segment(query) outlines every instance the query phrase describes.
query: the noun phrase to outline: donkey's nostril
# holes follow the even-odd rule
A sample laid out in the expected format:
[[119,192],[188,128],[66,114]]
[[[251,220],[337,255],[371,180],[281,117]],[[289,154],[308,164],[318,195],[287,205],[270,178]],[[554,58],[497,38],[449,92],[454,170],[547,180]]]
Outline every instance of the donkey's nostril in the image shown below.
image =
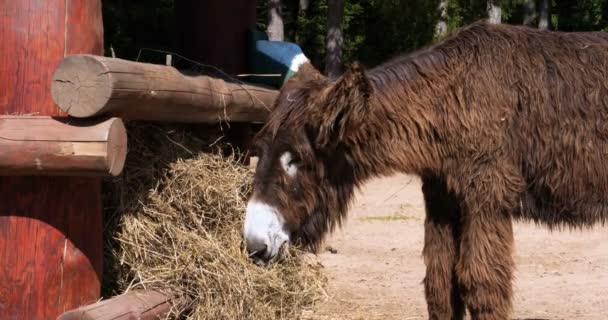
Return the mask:
[[248,252],[250,257],[255,259],[256,260],[265,260],[269,257],[267,257],[268,250],[268,246],[264,244],[258,244],[260,245],[252,246],[248,246],[247,249]]
[[253,258],[265,260],[267,257],[268,246],[266,245],[262,245],[264,246],[258,249],[259,250],[252,251],[250,252],[250,256],[255,257]]

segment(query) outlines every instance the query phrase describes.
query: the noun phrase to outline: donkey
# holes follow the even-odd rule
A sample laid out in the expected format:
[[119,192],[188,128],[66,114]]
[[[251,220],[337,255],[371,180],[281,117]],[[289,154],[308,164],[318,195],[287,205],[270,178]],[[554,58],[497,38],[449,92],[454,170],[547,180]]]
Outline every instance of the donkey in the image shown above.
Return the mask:
[[426,267],[424,290],[430,319],[463,319],[466,309],[473,319],[508,319],[512,312],[513,240],[512,220],[534,221],[551,229],[586,228],[606,223],[608,216],[608,80],[608,37],[601,33],[563,33],[530,29],[525,27],[489,24],[481,20],[460,30],[441,42],[407,55],[397,57],[366,72],[355,62],[339,79],[332,81],[323,76],[308,62],[299,65],[298,72],[283,85],[273,111],[255,138],[255,145],[259,159],[254,179],[254,188],[246,210],[244,233],[247,250],[263,261],[274,259],[283,243],[293,243],[316,251],[327,233],[343,222],[353,198],[354,190],[368,179],[400,172],[418,175],[421,179],[426,209],[423,256]]

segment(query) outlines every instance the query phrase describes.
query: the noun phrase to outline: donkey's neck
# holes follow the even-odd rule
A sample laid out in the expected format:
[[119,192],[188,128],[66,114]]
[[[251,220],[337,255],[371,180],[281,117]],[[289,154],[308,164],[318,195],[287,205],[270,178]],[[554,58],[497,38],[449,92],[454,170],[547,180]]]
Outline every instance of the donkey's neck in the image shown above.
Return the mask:
[[[518,99],[512,88],[517,79],[529,79],[529,69],[515,63],[523,50],[521,38],[525,36],[521,30],[513,27],[481,23],[477,23],[463,29],[446,39],[426,49],[393,59],[367,72],[372,90],[370,98],[370,111],[351,144],[358,177],[365,178],[401,172],[416,174],[441,173],[454,163],[455,157],[466,157],[468,153],[491,152],[501,143],[501,136],[488,128],[497,128],[506,126],[513,115],[513,105]],[[478,139],[484,136],[484,145],[478,145]],[[488,104],[495,104],[489,109]]]
[[353,151],[355,162],[359,165],[358,172],[361,178],[388,175],[398,172],[421,174],[425,172],[437,172],[441,170],[442,162],[449,152],[447,144],[449,133],[445,125],[445,113],[444,106],[448,105],[447,100],[451,99],[449,92],[449,86],[457,72],[449,72],[455,65],[442,51],[429,49],[417,52],[411,55],[395,59],[368,72],[368,77],[373,88],[370,104],[371,113],[361,128],[360,135]]

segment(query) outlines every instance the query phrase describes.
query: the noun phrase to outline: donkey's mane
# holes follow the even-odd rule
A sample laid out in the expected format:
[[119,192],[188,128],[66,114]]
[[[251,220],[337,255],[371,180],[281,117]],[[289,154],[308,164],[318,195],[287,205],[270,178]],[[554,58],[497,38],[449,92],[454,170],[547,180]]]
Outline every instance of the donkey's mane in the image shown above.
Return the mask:
[[272,112],[263,128],[259,133],[260,137],[264,136],[269,137],[274,140],[276,137],[280,128],[290,124],[290,121],[300,121],[306,118],[308,107],[309,97],[312,91],[320,91],[327,81],[322,80],[300,82],[295,79],[295,83],[289,83],[283,88],[277,101],[281,101],[279,105],[275,107]]
[[[562,40],[570,45],[578,45],[582,47],[600,46],[608,50],[608,34],[603,32],[589,32],[569,33],[553,31],[545,31],[522,26],[491,24],[485,21],[479,21],[461,29],[439,42],[411,53],[399,55],[367,71],[367,75],[376,92],[390,94],[396,94],[395,90],[405,93],[404,89],[408,89],[418,84],[428,85],[426,79],[442,76],[448,80],[455,77],[461,72],[471,72],[470,68],[480,68],[493,69],[495,76],[501,76],[501,72],[515,72],[519,70],[501,68],[501,64],[509,60],[517,59],[520,65],[525,63],[529,53],[539,54],[542,50],[548,63],[555,57],[545,54],[550,51],[559,52],[564,48],[557,48]],[[540,42],[544,40],[553,40],[547,43]]]
[[[368,125],[355,140],[361,142],[366,141],[371,132],[381,130],[387,142],[396,139],[404,143],[422,143],[408,146],[414,153],[398,152],[389,156],[418,156],[403,162],[428,165],[428,159],[443,157],[456,142],[465,145],[476,145],[483,140],[485,150],[494,149],[501,138],[487,128],[480,126],[479,119],[489,119],[488,125],[494,121],[513,121],[514,125],[528,127],[520,121],[528,115],[545,118],[553,113],[571,113],[576,117],[584,107],[594,109],[583,112],[607,112],[605,106],[591,101],[582,101],[588,96],[572,97],[559,95],[559,87],[565,85],[582,92],[586,89],[584,83],[592,79],[601,77],[608,55],[608,34],[599,32],[568,33],[539,30],[521,26],[489,24],[483,20],[461,29],[438,43],[414,52],[396,57],[367,71],[366,75],[373,89],[373,108],[376,112],[368,117]],[[585,69],[585,65],[595,60],[598,69]],[[450,141],[449,136],[477,140]],[[376,167],[374,171],[392,171]],[[355,159],[361,163],[366,163],[365,159]],[[467,136],[462,135],[463,130],[467,131]],[[366,151],[359,154],[365,158]],[[519,146],[509,146],[515,150]],[[512,138],[510,143],[517,143]]]

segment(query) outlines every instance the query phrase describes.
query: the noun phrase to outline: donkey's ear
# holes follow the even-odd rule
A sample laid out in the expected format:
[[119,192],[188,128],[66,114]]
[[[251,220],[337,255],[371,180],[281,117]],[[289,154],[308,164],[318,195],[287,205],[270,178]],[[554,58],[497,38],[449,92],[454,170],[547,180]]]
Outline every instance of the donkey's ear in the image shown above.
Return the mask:
[[369,112],[369,98],[372,93],[372,88],[366,76],[362,67],[359,63],[354,62],[346,71],[342,76],[332,83],[321,93],[314,110],[316,120],[319,124],[319,134],[316,142],[318,146],[323,147],[336,144],[352,135],[359,127]]

